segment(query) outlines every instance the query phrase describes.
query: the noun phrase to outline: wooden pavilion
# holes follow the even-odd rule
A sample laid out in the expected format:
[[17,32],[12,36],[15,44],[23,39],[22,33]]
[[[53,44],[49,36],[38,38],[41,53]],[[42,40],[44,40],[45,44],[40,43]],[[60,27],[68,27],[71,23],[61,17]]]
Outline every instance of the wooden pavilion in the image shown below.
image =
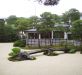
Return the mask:
[[55,45],[53,44],[60,42],[58,41],[68,39],[68,34],[66,32],[60,31],[51,31],[49,35],[49,33],[40,33],[36,30],[38,29],[32,28],[34,29],[25,30],[24,32],[26,37],[25,41],[26,39],[26,45],[40,46],[43,46],[48,45],[46,46],[51,45]]

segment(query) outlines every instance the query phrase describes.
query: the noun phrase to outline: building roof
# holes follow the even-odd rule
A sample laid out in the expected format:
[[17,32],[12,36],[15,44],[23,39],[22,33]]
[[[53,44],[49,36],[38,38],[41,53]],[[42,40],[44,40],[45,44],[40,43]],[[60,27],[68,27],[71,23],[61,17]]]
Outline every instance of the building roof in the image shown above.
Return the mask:
[[37,32],[37,29],[30,29],[28,30],[23,31],[25,32],[29,32],[27,33],[33,32]]
[[36,32],[35,31],[37,30],[35,29],[30,29],[25,31],[31,32],[30,31]]
[[65,24],[56,24],[55,27],[61,26],[65,27],[69,27],[71,25]]
[[[25,32],[32,33],[32,32],[35,33],[37,32],[37,29],[33,28],[31,29],[23,31]],[[70,25],[64,24],[56,24],[55,27],[59,26],[68,27]]]

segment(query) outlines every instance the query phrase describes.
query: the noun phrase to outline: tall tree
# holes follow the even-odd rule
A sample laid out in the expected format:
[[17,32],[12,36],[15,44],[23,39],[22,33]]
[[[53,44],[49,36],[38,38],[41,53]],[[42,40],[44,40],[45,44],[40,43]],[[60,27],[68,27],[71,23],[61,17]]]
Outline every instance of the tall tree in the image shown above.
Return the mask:
[[49,6],[50,5],[57,5],[59,1],[60,0],[36,0],[44,4],[45,5]]
[[71,32],[72,30],[72,34],[74,34],[74,38],[75,38],[81,41],[81,54],[82,52],[82,20],[77,20],[73,22]]
[[65,24],[69,22],[69,15],[67,14],[69,14],[67,10],[64,14],[63,12],[62,20],[63,18],[63,21]]
[[41,20],[38,26],[38,31],[41,33],[45,33],[44,36],[45,37],[49,38],[50,40],[50,46],[52,44],[51,41],[51,31],[53,30],[54,26],[55,22],[54,24],[54,19],[52,14],[49,12],[43,12],[45,13],[41,14],[41,19],[39,20]]
[[4,35],[5,27],[5,23],[4,19],[0,19],[0,41],[4,41]]
[[9,16],[6,20],[7,24],[11,25],[16,24],[17,18],[15,15],[13,15]]
[[0,42],[8,42],[15,41],[17,38],[16,31],[12,26],[7,24],[5,26],[5,22],[4,19],[0,19]]
[[35,29],[40,21],[40,19],[36,16],[31,16],[33,17],[29,17],[29,22],[30,28],[33,28],[34,27]]
[[70,13],[68,14],[70,21],[71,19],[71,23],[72,22],[76,20],[79,20],[80,18],[80,13],[77,9],[73,8],[68,11]]
[[52,14],[54,22],[60,24],[61,22],[61,16],[60,16],[56,14]]
[[62,16],[64,23],[69,23],[69,20],[72,22],[76,20],[79,20],[80,18],[80,13],[77,9],[73,8],[71,9],[70,10],[65,12],[64,14],[63,12],[63,18]]
[[77,38],[82,41],[82,20],[77,20],[73,22],[71,30],[72,32],[76,37],[74,38]]
[[43,12],[45,13],[41,14],[41,17],[40,22],[41,20],[39,27],[40,27],[39,30],[40,32],[40,30],[46,32],[51,31],[53,29],[54,25],[54,20],[53,15],[49,12]]
[[22,37],[23,35],[24,30],[28,29],[29,27],[29,20],[26,18],[21,18],[23,17],[19,18],[18,17],[16,24],[17,27],[16,27],[18,31],[19,32],[17,33],[22,32]]
[[18,37],[16,29],[15,29],[10,25],[5,25],[4,30],[5,28],[5,34],[4,32],[5,36],[4,34],[5,40],[3,41],[7,42],[11,42],[14,41],[18,39]]

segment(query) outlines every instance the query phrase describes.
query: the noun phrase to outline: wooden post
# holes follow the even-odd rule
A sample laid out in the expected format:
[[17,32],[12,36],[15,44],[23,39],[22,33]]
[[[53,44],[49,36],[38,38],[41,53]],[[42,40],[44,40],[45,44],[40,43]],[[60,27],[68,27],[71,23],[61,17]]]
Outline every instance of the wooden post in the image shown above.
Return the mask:
[[53,38],[53,30],[52,32],[52,40]]
[[66,40],[65,49],[65,51],[63,52],[67,53],[68,52],[67,49],[68,51],[67,45],[68,35],[67,37],[67,32],[64,32],[64,40]]
[[69,38],[68,37],[67,32],[64,32],[64,38],[65,40]]
[[52,40],[51,38],[51,43],[53,46],[53,32],[52,30],[51,36]]
[[38,45],[40,48],[40,43],[41,35],[39,32],[39,36]]
[[26,46],[28,43],[28,33],[26,33]]
[[33,43],[35,46],[35,32],[34,35]]

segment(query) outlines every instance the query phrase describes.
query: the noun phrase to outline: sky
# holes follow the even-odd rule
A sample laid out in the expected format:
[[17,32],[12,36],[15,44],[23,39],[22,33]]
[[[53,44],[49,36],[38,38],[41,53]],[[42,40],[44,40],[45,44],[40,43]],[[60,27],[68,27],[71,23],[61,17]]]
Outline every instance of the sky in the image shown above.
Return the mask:
[[56,14],[60,15],[66,11],[67,11],[72,8],[75,8],[81,12],[82,12],[82,0],[60,0],[58,5],[56,6],[44,6],[44,5],[33,0],[0,0],[0,18],[6,18],[10,16],[11,15],[16,15],[18,17],[28,17],[26,18],[36,15],[36,16],[40,16],[40,14],[42,14],[44,12],[51,12],[52,14]]

